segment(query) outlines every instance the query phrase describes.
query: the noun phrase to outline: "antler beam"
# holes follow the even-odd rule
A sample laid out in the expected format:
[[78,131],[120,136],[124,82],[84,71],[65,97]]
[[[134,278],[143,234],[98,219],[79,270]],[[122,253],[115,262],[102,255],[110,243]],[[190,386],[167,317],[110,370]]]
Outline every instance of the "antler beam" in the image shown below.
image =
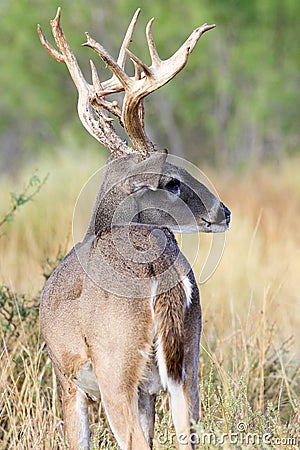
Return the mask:
[[[94,65],[91,60],[92,85],[86,81],[79,67],[76,59],[66,39],[60,24],[60,7],[58,10],[55,19],[50,21],[53,35],[60,53],[46,39],[39,25],[38,30],[41,42],[53,58],[60,62],[64,62],[67,66],[78,91],[78,114],[85,128],[99,141],[112,151],[117,156],[135,151],[144,155],[155,150],[153,143],[149,140],[144,130],[142,104],[144,98],[170,81],[186,64],[189,56],[202,34],[216,26],[205,24],[194,30],[186,41],[173,56],[166,60],[160,60],[152,34],[153,17],[148,23],[146,29],[146,34],[149,51],[151,58],[151,63],[149,67],[128,49],[140,10],[136,11],[130,23],[122,44],[117,61],[97,42],[86,33],[87,42],[82,45],[92,48],[101,58],[112,72],[113,76],[108,80],[101,83]],[[117,116],[124,127],[133,145],[133,149],[127,146],[119,137],[113,128],[108,112],[112,113]],[[103,97],[115,92],[125,91],[122,110],[113,102],[109,102]],[[124,71],[127,54],[133,62],[135,67],[135,77],[129,77]]]

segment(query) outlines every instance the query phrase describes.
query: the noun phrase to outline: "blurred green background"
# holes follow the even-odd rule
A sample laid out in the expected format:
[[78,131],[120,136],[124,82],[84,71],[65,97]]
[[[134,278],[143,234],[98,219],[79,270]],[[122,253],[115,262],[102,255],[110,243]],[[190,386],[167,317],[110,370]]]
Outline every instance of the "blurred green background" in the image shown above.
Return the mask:
[[134,9],[140,6],[142,11],[130,49],[149,63],[144,31],[146,23],[152,16],[157,17],[152,31],[161,57],[166,58],[179,47],[193,29],[204,22],[217,23],[217,28],[202,37],[188,63],[187,68],[157,94],[152,95],[146,106],[146,121],[148,132],[158,147],[166,147],[173,153],[185,157],[198,164],[209,163],[220,166],[239,168],[253,162],[281,157],[299,151],[300,67],[300,2],[296,0],[200,0],[164,0],[140,1],[132,0],[83,0],[74,2],[70,0],[2,0],[0,4],[1,27],[0,70],[1,99],[0,104],[0,172],[9,171],[16,174],[21,166],[46,154],[55,154],[57,146],[78,147],[99,151],[99,144],[87,135],[79,121],[76,110],[77,94],[64,64],[55,62],[41,46],[36,31],[36,23],[40,23],[47,37],[51,40],[49,19],[54,17],[57,6],[62,6],[62,26],[86,76],[90,77],[88,63],[90,57],[96,62],[103,80],[110,75],[90,49],[80,47],[85,39],[84,32],[88,31],[115,56]]

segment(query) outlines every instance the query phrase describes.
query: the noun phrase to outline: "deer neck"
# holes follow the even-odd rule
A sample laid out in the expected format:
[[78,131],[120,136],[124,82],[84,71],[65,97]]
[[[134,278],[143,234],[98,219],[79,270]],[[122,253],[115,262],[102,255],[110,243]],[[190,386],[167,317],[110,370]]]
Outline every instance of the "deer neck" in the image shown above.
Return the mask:
[[129,198],[128,195],[118,188],[114,188],[108,193],[104,194],[101,189],[98,194],[94,205],[89,225],[86,234],[86,238],[88,238],[110,228],[114,225],[126,225],[132,222],[140,222],[139,218],[137,201],[133,198]]

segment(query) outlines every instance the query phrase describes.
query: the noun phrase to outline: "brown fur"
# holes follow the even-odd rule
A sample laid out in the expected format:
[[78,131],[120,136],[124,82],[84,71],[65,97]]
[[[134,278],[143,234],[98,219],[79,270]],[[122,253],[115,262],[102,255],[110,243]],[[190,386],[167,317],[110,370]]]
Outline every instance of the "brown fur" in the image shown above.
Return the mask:
[[75,376],[75,375],[82,366],[86,363],[87,359],[88,358],[82,358],[80,354],[73,354],[70,352],[65,352],[62,356],[62,361],[64,370],[64,374],[69,377]]
[[179,283],[168,291],[158,295],[156,298],[154,312],[155,310],[155,318],[158,322],[158,329],[157,334],[161,339],[163,347],[166,363],[168,375],[176,381],[180,383],[182,381],[183,371],[184,349],[184,316],[186,300],[184,290],[182,284]]

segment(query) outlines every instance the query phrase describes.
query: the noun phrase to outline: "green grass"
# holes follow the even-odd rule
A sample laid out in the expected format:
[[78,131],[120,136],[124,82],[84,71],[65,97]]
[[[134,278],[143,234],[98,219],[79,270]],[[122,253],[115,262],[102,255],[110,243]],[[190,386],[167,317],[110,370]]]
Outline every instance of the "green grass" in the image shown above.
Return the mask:
[[[208,172],[223,200],[233,211],[232,226],[228,233],[224,255],[216,272],[201,288],[203,315],[203,329],[199,379],[201,402],[201,421],[196,427],[195,439],[200,440],[199,448],[277,449],[296,449],[300,446],[299,387],[299,367],[300,311],[299,304],[300,232],[298,221],[300,210],[300,182],[298,174],[299,160],[295,159],[261,168],[254,168],[240,174]],[[69,153],[53,161],[49,160],[40,165],[41,175],[51,172],[46,184],[36,198],[16,215],[14,222],[7,225],[0,240],[1,261],[0,266],[1,287],[0,294],[1,354],[0,433],[0,447],[7,449],[64,449],[63,425],[56,379],[39,332],[38,315],[38,296],[44,282],[43,272],[49,273],[60,254],[66,252],[72,244],[71,224],[73,207],[81,186],[99,164],[94,157],[78,156],[73,163]],[[157,401],[156,449],[176,448],[167,395],[163,392]],[[93,448],[112,449],[117,448],[100,407],[100,417],[97,410],[91,409]],[[198,280],[210,241],[208,236],[200,236],[200,253],[193,265]],[[3,180],[0,187],[3,193],[18,189],[11,180]],[[6,203],[2,200],[1,212],[9,208],[9,194]],[[33,170],[29,167],[21,179],[29,179]],[[81,219],[83,229],[87,221],[86,211]],[[194,246],[192,238],[187,251]]]

